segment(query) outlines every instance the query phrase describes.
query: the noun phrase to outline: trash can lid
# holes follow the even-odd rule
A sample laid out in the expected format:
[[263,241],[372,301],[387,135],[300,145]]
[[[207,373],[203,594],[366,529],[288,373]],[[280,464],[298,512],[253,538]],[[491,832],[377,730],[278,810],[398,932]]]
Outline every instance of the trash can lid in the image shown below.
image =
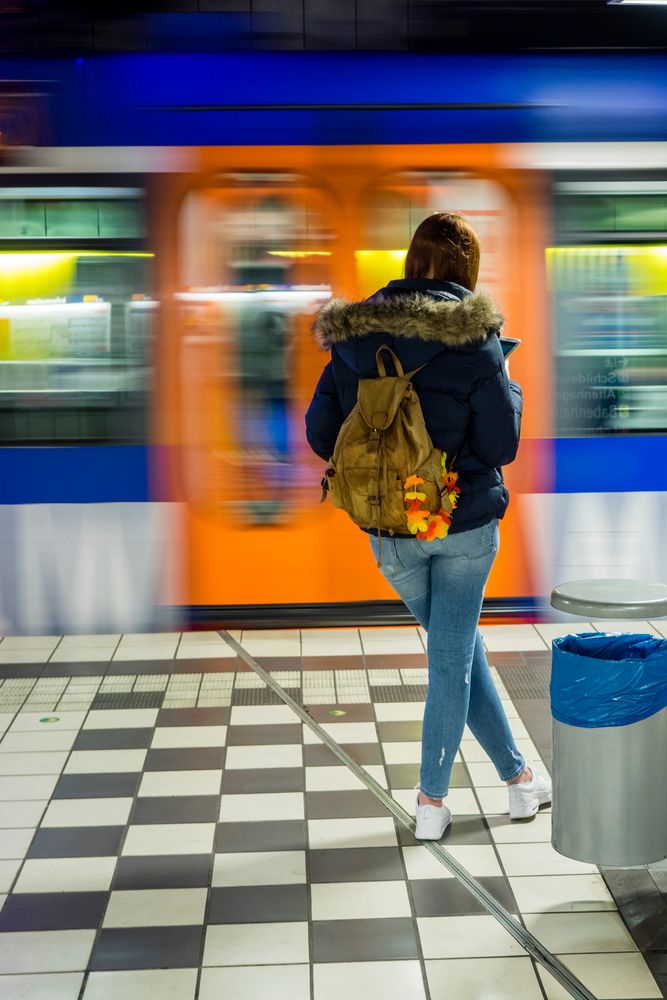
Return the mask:
[[637,619],[667,616],[667,584],[618,579],[592,579],[568,582],[557,586],[551,593],[551,605],[556,609],[578,615],[604,618]]

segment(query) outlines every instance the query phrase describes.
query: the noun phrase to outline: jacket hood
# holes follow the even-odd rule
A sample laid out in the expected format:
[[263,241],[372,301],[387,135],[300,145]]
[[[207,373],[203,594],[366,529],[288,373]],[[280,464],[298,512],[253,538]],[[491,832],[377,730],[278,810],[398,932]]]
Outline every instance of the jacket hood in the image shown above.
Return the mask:
[[313,325],[313,332],[318,343],[325,350],[348,341],[380,333],[394,337],[419,340],[434,346],[455,348],[470,345],[485,340],[491,331],[499,330],[504,319],[489,296],[482,291],[467,293],[462,298],[450,292],[435,290],[414,290],[408,287],[399,294],[389,285],[369,299],[357,303],[335,298],[322,307]]

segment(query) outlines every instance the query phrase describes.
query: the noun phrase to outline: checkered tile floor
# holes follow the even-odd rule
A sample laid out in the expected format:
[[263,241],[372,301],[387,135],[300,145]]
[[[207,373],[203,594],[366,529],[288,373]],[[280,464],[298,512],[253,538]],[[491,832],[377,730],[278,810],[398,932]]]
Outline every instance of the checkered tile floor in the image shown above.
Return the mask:
[[[0,893],[0,996],[5,1000],[142,1000],[158,996],[164,1000],[353,1000],[473,1000],[559,1000],[567,995],[433,857],[390,817],[374,797],[216,635],[5,638],[0,645]],[[509,823],[506,790],[467,730],[454,769],[449,802],[456,819],[443,840],[453,855],[601,998],[654,998],[662,995],[596,867],[566,860],[551,849],[549,810],[527,823]],[[410,811],[419,770],[421,720],[426,681],[423,637],[416,628],[245,633],[241,641],[347,750]],[[490,650],[548,654],[549,626],[484,629]],[[520,746],[539,767],[540,756],[496,669],[495,678]]]

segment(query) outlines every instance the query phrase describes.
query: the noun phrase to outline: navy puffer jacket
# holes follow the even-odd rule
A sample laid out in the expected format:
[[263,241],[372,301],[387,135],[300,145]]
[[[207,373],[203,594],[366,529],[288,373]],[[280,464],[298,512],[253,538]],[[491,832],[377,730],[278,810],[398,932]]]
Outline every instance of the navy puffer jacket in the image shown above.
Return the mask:
[[[412,379],[433,444],[445,451],[459,473],[460,499],[452,520],[451,533],[465,531],[503,517],[510,498],[500,468],[514,460],[519,442],[522,405],[521,388],[507,377],[499,336],[503,320],[490,298],[484,292],[472,292],[455,283],[425,279],[395,280],[363,302],[330,301],[320,311],[312,329],[323,349],[331,350],[331,360],[323,371],[306,416],[306,435],[312,450],[327,462],[331,458],[339,429],[356,402],[358,379],[377,376],[376,350],[385,343],[396,353],[406,373],[427,363]],[[387,357],[387,371],[391,374],[391,360]]]

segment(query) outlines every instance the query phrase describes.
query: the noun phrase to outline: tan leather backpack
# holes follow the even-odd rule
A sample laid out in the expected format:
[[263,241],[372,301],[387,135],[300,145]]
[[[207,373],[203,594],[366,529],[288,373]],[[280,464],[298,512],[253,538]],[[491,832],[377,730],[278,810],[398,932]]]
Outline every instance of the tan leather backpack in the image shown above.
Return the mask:
[[[381,532],[409,535],[426,528],[426,521],[415,520],[414,511],[420,507],[424,515],[438,515],[446,521],[445,534],[453,506],[449,489],[459,490],[445,482],[445,460],[439,450],[434,447],[427,431],[419,399],[410,381],[423,366],[405,374],[398,358],[388,346],[382,345],[375,354],[379,378],[359,379],[357,402],[339,430],[333,454],[322,481],[322,500],[330,493],[334,506],[343,509],[360,528],[377,530],[380,547],[377,566],[381,565]],[[388,377],[382,355],[385,350],[391,355],[397,375]]]

